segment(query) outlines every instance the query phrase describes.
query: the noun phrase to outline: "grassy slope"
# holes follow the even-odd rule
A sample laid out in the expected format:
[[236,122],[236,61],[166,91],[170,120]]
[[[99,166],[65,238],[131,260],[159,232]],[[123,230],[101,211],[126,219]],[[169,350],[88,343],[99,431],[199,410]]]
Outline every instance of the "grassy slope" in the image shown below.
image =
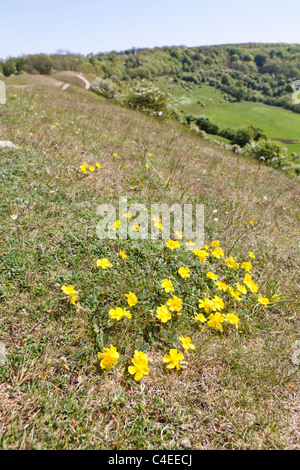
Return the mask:
[[[223,128],[227,127],[234,128],[250,125],[254,125],[263,129],[268,137],[274,139],[287,139],[299,142],[300,115],[284,109],[266,105],[262,103],[245,102],[231,103],[224,99],[224,94],[213,87],[206,85],[202,85],[201,88],[196,85],[191,92],[179,86],[172,87],[170,91],[172,95],[172,103],[187,114],[189,113],[195,116],[206,115]],[[295,152],[300,154],[300,143],[290,144],[282,144],[289,149],[290,153]],[[202,101],[205,105],[203,108],[197,101]]]
[[[159,121],[107,103],[100,97],[73,85],[65,92],[52,86],[9,89],[7,105],[0,108],[0,135],[2,140],[10,139],[20,146],[18,150],[1,149],[1,228],[1,337],[8,351],[8,363],[0,367],[1,446],[10,449],[42,448],[47,449],[145,449],[186,448],[201,449],[292,449],[299,445],[299,413],[297,368],[291,361],[294,340],[299,339],[297,280],[299,241],[299,193],[296,181],[271,168],[260,167],[249,160],[241,160],[219,148],[199,139],[173,121]],[[206,266],[147,243],[110,241],[102,242],[96,236],[96,208],[102,201],[118,202],[118,197],[125,194],[130,202],[197,202],[205,204],[205,243],[218,238],[225,251],[240,260],[246,260],[250,249],[256,253],[254,275],[262,295],[284,294],[281,300],[267,309],[258,305],[253,296],[240,308],[242,324],[239,334],[233,329],[221,335],[208,328],[199,329],[182,322],[182,333],[191,335],[196,347],[196,356],[190,356],[188,367],[181,371],[167,371],[162,361],[166,349],[150,341],[151,373],[139,383],[124,378],[122,367],[102,372],[96,355],[100,349],[97,327],[107,341],[119,339],[122,356],[130,358],[133,352],[132,330],[118,325],[112,333],[105,323],[108,309],[122,299],[124,291],[134,290],[141,300],[139,314],[146,315],[150,299],[164,297],[156,286],[162,276],[173,275],[177,286],[182,286],[175,274],[179,261],[187,263],[199,277],[188,293],[201,297],[205,284]],[[63,283],[74,284],[79,291],[83,310],[68,306],[60,289]],[[90,163],[101,162],[102,169],[85,177],[77,169],[83,161]],[[95,259],[108,257],[115,266],[109,273],[95,271]],[[129,258],[124,264],[118,258],[119,249],[125,249]],[[145,157],[150,151],[149,170],[145,166]],[[252,218],[255,222],[252,229],[248,223]],[[11,214],[19,214],[16,220],[11,219]]]

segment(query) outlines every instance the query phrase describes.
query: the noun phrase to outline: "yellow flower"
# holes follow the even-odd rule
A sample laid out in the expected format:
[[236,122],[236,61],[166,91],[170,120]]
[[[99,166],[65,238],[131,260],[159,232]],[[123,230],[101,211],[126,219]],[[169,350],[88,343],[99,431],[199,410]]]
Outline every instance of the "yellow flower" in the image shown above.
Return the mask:
[[250,258],[255,259],[256,258],[255,254],[251,251],[250,250],[249,256]]
[[179,239],[182,239],[183,237],[182,233],[180,231],[176,231],[175,233]]
[[121,259],[125,260],[127,257],[124,251],[120,250],[119,255]]
[[134,230],[139,231],[140,231],[140,226],[138,225],[134,225],[133,228]]
[[98,163],[96,163],[96,166],[97,168],[101,168],[101,165]]
[[118,321],[124,316],[129,319],[133,318],[132,317],[130,313],[125,309],[120,308],[122,307],[118,307],[115,309],[111,309],[109,312],[109,316],[113,319]]
[[113,153],[113,156],[116,157],[117,157],[117,153]]
[[204,247],[203,247],[206,251],[210,251],[210,247],[208,245],[204,245]]
[[158,217],[153,217],[152,220],[157,223],[161,222],[161,219]]
[[117,221],[112,225],[112,228],[117,229],[118,229],[120,225],[120,221],[119,220],[115,220]]
[[212,251],[212,255],[217,258],[219,259],[222,256],[224,256],[224,253],[222,249],[220,248],[216,248]]
[[205,323],[207,320],[203,314],[201,313],[197,314],[195,317],[195,321],[198,321],[202,323]]
[[208,254],[206,250],[202,250],[196,249],[197,250],[193,250],[193,252],[197,257],[198,255],[199,260],[202,261],[206,261],[206,256],[207,258]]
[[166,243],[169,249],[170,248],[172,250],[176,249],[174,248],[179,248],[181,246],[179,242],[176,239],[176,241],[169,239]]
[[269,304],[269,300],[268,298],[264,298],[261,296],[258,297],[258,302],[265,306],[267,306]]
[[236,260],[235,262],[234,258],[231,257],[225,260],[225,261],[228,267],[232,267],[230,268],[236,267]]
[[159,222],[155,222],[154,224],[155,228],[159,229],[160,230],[164,229],[163,228],[162,224]]
[[245,274],[245,276],[243,280],[243,283],[252,291],[250,292],[256,293],[258,291],[258,287],[254,282],[249,274]]
[[216,241],[212,241],[211,245],[216,248],[219,247],[219,242],[217,239]]
[[229,292],[232,296],[233,297],[238,301],[241,301],[240,292],[241,291],[235,291],[233,287],[229,286],[228,290]]
[[176,367],[177,371],[178,370],[180,369],[179,362],[183,360],[184,358],[184,354],[180,352],[179,354],[176,349],[170,349],[169,354],[165,355],[163,359],[163,362],[168,363],[167,368],[172,369]]
[[90,166],[89,169],[92,173],[93,172],[95,171],[95,167],[94,166]]
[[170,291],[174,291],[173,283],[169,280],[168,279],[164,279],[161,283],[161,287],[164,288],[167,293],[172,292]]
[[55,122],[55,125],[59,126],[60,124],[61,123]]
[[203,299],[205,300],[200,300],[199,304],[199,308],[204,308],[206,313],[209,313],[210,310],[213,310],[213,302],[208,298]]
[[212,272],[210,270],[207,274],[207,277],[212,280],[217,280],[218,278],[218,276]]
[[117,352],[117,348],[113,346],[109,347],[111,348],[102,348],[107,352],[102,353],[98,352],[98,359],[102,358],[102,360],[100,363],[101,368],[104,369],[110,369],[115,365],[117,364],[117,361],[119,357],[119,353]]
[[242,284],[236,283],[237,290],[243,294],[246,295],[247,293],[247,289]]
[[182,347],[185,349],[190,349],[194,350],[195,349],[195,345],[191,343],[191,339],[190,337],[186,337],[180,336],[179,339],[182,343]]
[[279,295],[275,295],[269,300],[272,302],[277,302],[279,299]]
[[61,288],[61,289],[64,293],[68,295],[76,293],[78,293],[77,290],[76,292],[73,285],[69,285],[67,286],[63,285]]
[[241,268],[242,268],[249,272],[250,271],[252,270],[252,266],[250,262],[244,262],[241,264]]
[[149,165],[147,162],[145,165],[148,169]]
[[185,267],[180,267],[178,270],[179,275],[183,278],[189,278],[190,276],[190,269]]
[[165,323],[172,318],[172,316],[166,305],[163,305],[159,307],[158,306],[156,311],[157,313],[156,317],[163,323]]
[[236,329],[238,329],[238,324],[240,320],[239,319],[236,315],[232,313],[228,313],[225,318],[228,323],[236,326]]
[[149,374],[150,370],[148,366],[148,357],[144,352],[135,350],[134,356],[132,359],[133,366],[129,366],[128,368],[128,372],[132,375],[134,375],[134,379],[137,381],[141,380],[142,377]]
[[105,258],[101,259],[98,259],[96,263],[97,267],[102,267],[100,268],[104,269],[112,267],[112,264]]
[[182,299],[181,299],[174,295],[173,298],[168,300],[167,303],[168,306],[171,311],[175,311],[180,312],[182,308]]
[[69,296],[70,301],[73,306],[78,298],[78,291],[75,290],[73,285],[65,286],[64,284],[61,288],[61,289],[66,295],[70,295]]
[[254,223],[253,219],[252,221],[251,219],[249,222],[250,225],[253,225]]
[[84,165],[80,165],[80,170],[85,173],[86,173],[86,167]]
[[229,286],[225,283],[220,281],[215,283],[219,290],[224,291],[226,292],[229,288]]
[[213,311],[220,310],[224,309],[225,305],[224,304],[223,299],[218,296],[216,296],[211,300],[212,304],[212,309]]
[[136,296],[133,292],[129,292],[128,294],[125,294],[126,299],[127,297],[127,302],[130,307],[135,306],[138,301],[137,297]]
[[74,305],[75,304],[77,299],[78,299],[78,294],[74,293],[73,293],[71,294],[70,295],[70,303]]
[[214,314],[210,314],[209,319],[209,320],[207,323],[208,326],[219,330],[222,330],[222,326],[221,323],[224,322],[225,318],[224,317],[221,313],[217,312]]
[[250,292],[257,293],[258,289],[258,286],[253,282],[247,284],[246,283],[247,287],[252,291]]
[[151,157],[153,155],[150,153],[148,153],[148,157]]
[[122,215],[123,217],[128,219],[132,218],[132,215],[131,214],[127,212],[127,213]]

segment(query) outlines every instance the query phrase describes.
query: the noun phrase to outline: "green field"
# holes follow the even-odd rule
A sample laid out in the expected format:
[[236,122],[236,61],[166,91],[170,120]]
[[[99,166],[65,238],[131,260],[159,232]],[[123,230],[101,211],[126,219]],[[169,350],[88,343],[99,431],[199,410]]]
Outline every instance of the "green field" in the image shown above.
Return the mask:
[[[262,103],[248,102],[246,101],[231,103],[224,99],[224,94],[213,87],[207,85],[197,86],[192,90],[188,90],[176,85],[175,87],[170,90],[172,96],[171,100],[173,105],[186,114],[191,114],[196,116],[205,115],[224,128],[228,127],[234,128],[251,125],[256,126],[264,130],[268,137],[272,139],[278,139],[299,141],[297,143],[284,143],[290,153],[296,152],[300,155],[300,115],[288,110],[282,108],[266,105]],[[203,106],[197,102],[201,101],[206,106]]]

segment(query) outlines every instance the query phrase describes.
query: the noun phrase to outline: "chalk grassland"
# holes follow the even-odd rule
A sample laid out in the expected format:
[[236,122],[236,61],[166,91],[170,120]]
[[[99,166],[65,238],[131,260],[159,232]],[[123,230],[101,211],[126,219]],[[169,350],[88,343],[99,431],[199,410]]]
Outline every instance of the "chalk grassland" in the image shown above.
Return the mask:
[[[195,116],[199,116],[204,115],[210,118],[222,128],[239,128],[244,126],[253,125],[264,130],[268,137],[275,140],[294,141],[295,143],[283,142],[282,146],[286,147],[290,154],[294,152],[300,154],[300,115],[291,111],[257,102],[250,102],[244,101],[231,103],[224,99],[225,94],[213,87],[207,85],[195,86],[190,90],[184,89],[178,85],[173,85],[168,87],[171,95],[171,103],[177,108],[184,111],[185,114],[191,114]],[[166,85],[161,80],[160,85],[166,89]]]
[[[1,448],[9,449],[299,449],[299,368],[292,357],[299,334],[299,188],[295,179],[275,170],[236,156],[197,137],[174,121],[154,119],[108,103],[100,97],[75,85],[64,91],[50,85],[8,89],[8,103],[0,108],[0,139],[13,141],[19,149],[1,149],[1,245],[0,256],[1,270],[0,293],[1,337],[6,349],[6,362],[0,366],[0,411]],[[118,203],[119,195],[128,195],[128,202],[205,203],[205,243],[218,239],[225,253],[239,261],[249,261],[249,250],[256,254],[251,273],[264,297],[281,296],[267,307],[257,303],[257,296],[249,295],[239,307],[240,328],[224,328],[223,333],[191,322],[187,306],[180,318],[147,333],[135,319],[140,315],[147,318],[167,297],[160,288],[161,278],[171,277],[177,289],[192,300],[203,298],[215,288],[206,277],[208,265],[181,251],[169,251],[162,240],[153,246],[150,242],[101,240],[96,237],[97,207],[102,202]],[[186,368],[168,370],[162,359],[170,347],[180,348],[179,335],[190,336],[196,347],[186,358]],[[109,309],[125,303],[124,293],[134,291],[140,302],[132,309],[133,323],[125,318],[110,327],[107,321]],[[135,350],[140,345],[148,352],[150,373],[137,382],[126,371]],[[101,369],[97,355],[102,347],[118,343],[119,363],[109,371]],[[61,290],[63,284],[73,284],[79,293],[80,308],[70,304]],[[212,260],[220,279],[233,275],[223,260]],[[176,271],[183,263],[191,269],[191,279],[181,279]],[[114,266],[109,270],[96,269],[96,259],[107,258]],[[84,174],[78,168],[84,162],[91,166],[98,162],[102,168]],[[120,259],[119,250],[126,251],[127,260]]]

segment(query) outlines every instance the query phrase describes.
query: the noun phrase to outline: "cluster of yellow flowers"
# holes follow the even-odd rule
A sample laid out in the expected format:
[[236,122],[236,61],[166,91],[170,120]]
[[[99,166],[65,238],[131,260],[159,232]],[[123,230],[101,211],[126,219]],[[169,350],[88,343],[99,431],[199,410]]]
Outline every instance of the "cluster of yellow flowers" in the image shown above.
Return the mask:
[[[149,360],[147,354],[141,351],[135,350],[134,355],[131,361],[133,365],[128,366],[127,370],[134,378],[138,382],[142,377],[149,374],[150,370],[148,366]],[[117,362],[120,356],[115,346],[110,346],[110,348],[103,348],[104,352],[98,352],[98,358],[101,359],[100,365],[102,369],[111,369]],[[163,362],[167,364],[166,368],[180,370],[180,362],[184,360],[184,356],[183,352],[178,352],[177,349],[172,348],[163,358]],[[195,350],[195,345],[191,343],[191,338],[187,337],[179,336],[183,350]]]
[[84,163],[79,166],[81,167],[79,167],[82,172],[86,174],[88,169],[90,172],[94,172],[96,169],[96,168],[100,169],[101,167],[101,166],[98,162],[94,165],[88,165],[88,164],[84,162]]
[[[240,319],[233,311],[226,312],[224,299],[217,294],[199,299],[198,307],[200,312],[196,312],[193,321],[195,325],[202,325],[222,332],[225,325],[234,327],[238,330]],[[241,302],[248,292],[247,288],[253,293],[258,293],[258,287],[249,273],[252,269],[252,265],[248,260],[238,264],[232,256],[219,262],[225,267],[225,274],[227,268],[234,269],[239,276],[240,270],[246,271],[242,280],[235,282],[234,287],[219,279],[219,275],[208,269],[206,276],[219,291],[233,298],[235,307],[229,309],[237,307],[235,301]],[[155,318],[162,325],[172,320],[172,315],[178,317],[182,316],[184,303],[182,299],[174,294],[175,289],[173,283],[169,278],[161,279],[160,286],[167,294],[171,294],[162,305],[156,307]],[[148,364],[149,358],[144,352],[136,350],[131,360],[132,364],[127,369],[137,382],[145,375],[149,374],[150,370]],[[205,265],[214,266],[209,260],[224,258],[224,253],[217,239],[210,246],[206,245],[201,250],[197,249],[193,250],[194,255]],[[132,313],[128,308],[133,308],[138,302],[138,298],[134,292],[129,291],[125,296],[127,304],[126,308],[122,306],[117,306],[109,310],[108,314],[111,319],[118,322],[124,317],[128,320],[132,320]],[[110,369],[118,363],[119,355],[116,347],[111,344],[110,348],[103,348],[104,352],[99,353],[97,358],[101,359],[100,365],[102,369]],[[180,365],[184,363],[184,353],[173,348],[162,358],[168,369],[180,369]],[[188,283],[188,279],[195,279],[195,273],[186,266],[180,266],[177,271],[178,275]],[[71,304],[75,304],[78,298],[78,294],[73,285],[66,286],[62,285],[62,291],[69,296]],[[196,349],[190,337],[178,336],[184,351]],[[113,264],[106,258],[96,260],[96,266],[103,270],[113,268]],[[179,240],[167,240],[166,247],[172,251],[181,247]],[[266,306],[272,301],[277,301],[279,296],[275,296],[269,301],[267,297],[258,296],[258,303]],[[118,256],[124,261],[128,256],[121,249]],[[161,229],[161,222],[160,218],[153,218],[154,223]],[[249,258],[255,259],[254,252],[249,252]],[[182,239],[182,234],[178,231],[177,236]],[[128,212],[124,217],[132,218]],[[192,246],[193,242],[189,241],[188,245]]]

